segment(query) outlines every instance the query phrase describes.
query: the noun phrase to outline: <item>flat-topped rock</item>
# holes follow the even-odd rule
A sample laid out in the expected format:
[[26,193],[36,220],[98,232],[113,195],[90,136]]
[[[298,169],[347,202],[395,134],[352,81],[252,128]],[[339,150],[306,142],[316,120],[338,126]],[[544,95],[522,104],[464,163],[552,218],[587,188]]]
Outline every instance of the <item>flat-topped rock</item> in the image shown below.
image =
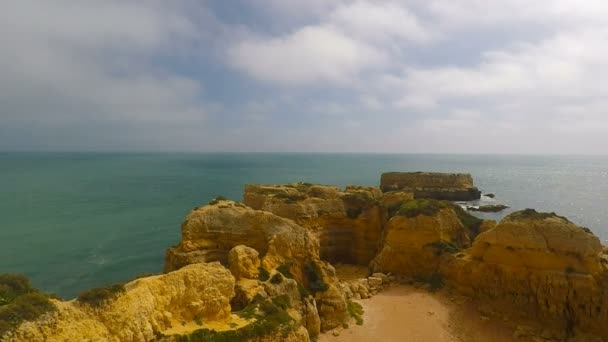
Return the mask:
[[396,191],[405,191],[414,193],[414,198],[418,199],[423,198],[456,201],[467,201],[480,199],[481,193],[474,185],[471,174],[447,173],[421,172],[388,172],[381,175],[381,183],[380,187],[383,192]]

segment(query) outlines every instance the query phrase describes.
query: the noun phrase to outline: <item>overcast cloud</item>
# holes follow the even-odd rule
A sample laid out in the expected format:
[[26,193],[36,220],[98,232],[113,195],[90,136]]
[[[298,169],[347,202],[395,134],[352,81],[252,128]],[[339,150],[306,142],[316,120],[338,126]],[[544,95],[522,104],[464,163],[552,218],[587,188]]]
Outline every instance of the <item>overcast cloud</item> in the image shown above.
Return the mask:
[[0,150],[286,151],[489,153],[604,153],[608,142],[608,63],[608,2],[597,0],[493,0],[334,0],[136,1],[16,0],[3,2],[0,18]]

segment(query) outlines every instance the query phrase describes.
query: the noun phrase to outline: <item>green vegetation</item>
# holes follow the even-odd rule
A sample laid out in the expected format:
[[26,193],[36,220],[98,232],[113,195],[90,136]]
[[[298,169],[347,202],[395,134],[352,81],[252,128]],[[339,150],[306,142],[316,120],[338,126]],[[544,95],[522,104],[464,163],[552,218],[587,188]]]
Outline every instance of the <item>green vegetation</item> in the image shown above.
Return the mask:
[[255,321],[237,330],[218,331],[207,329],[199,329],[188,335],[175,336],[171,336],[173,341],[182,342],[223,342],[244,341],[276,333],[281,333],[283,337],[287,336],[294,328],[294,321],[285,310],[283,306],[288,302],[288,298],[276,297],[271,301],[258,296],[251,304],[241,311],[234,313],[243,318]]
[[555,212],[546,213],[542,212],[537,212],[536,210],[528,208],[524,210],[513,213],[508,216],[508,218],[513,219],[530,219],[543,220],[548,218],[552,218],[554,217],[562,219],[569,223],[571,223],[567,218],[556,214]]
[[324,282],[322,273],[318,265],[314,261],[310,261],[305,264],[303,269],[303,273],[306,279],[308,285],[308,289],[313,293],[326,291],[328,289],[328,285]]
[[223,201],[228,200],[223,196],[218,196],[216,197],[207,204],[210,205],[215,205],[219,203],[221,201]]
[[347,310],[350,316],[355,319],[357,325],[362,325],[363,323],[363,317],[364,311],[361,305],[357,303],[350,300],[350,299],[348,300],[347,301]]
[[291,305],[289,297],[286,295],[282,295],[272,298],[272,303],[278,307],[284,310],[285,310],[291,307]]
[[49,300],[48,296],[33,288],[29,279],[23,275],[15,274],[0,274],[0,338],[8,332],[17,328],[22,322],[34,320],[46,313],[56,310],[55,305]]
[[121,293],[125,291],[124,284],[114,284],[108,286],[95,288],[91,289],[81,292],[77,298],[78,301],[82,303],[97,307],[102,305],[113,299]]
[[301,297],[303,299],[309,296],[310,294],[308,290],[299,282],[298,283],[298,290]]
[[294,277],[290,271],[291,267],[293,266],[293,262],[289,261],[280,265],[276,270],[281,273],[284,277],[291,279],[295,278]]
[[446,253],[453,254],[458,252],[459,248],[451,242],[442,240],[425,245],[428,247],[434,248],[437,250],[438,254],[442,254]]
[[571,266],[567,266],[569,267],[566,267],[564,271],[565,271],[566,274],[571,274],[576,272],[575,268]]
[[451,204],[454,211],[463,225],[467,229],[470,234],[472,239],[479,234],[480,230],[483,220],[472,215],[465,210],[457,204]]
[[259,274],[258,278],[259,280],[264,282],[268,280],[270,278],[270,274],[269,274],[268,270],[267,270],[263,267],[259,267]]
[[430,216],[436,215],[441,209],[448,207],[448,202],[441,201],[430,199],[415,199],[406,201],[402,204],[397,213],[399,215],[411,218],[419,216],[419,215]]
[[430,285],[429,290],[431,292],[435,292],[444,287],[444,282],[442,276],[438,273],[434,273],[428,280],[428,284]]
[[306,194],[299,193],[295,193],[279,192],[272,197],[283,200],[283,202],[290,204],[303,200],[307,198]]

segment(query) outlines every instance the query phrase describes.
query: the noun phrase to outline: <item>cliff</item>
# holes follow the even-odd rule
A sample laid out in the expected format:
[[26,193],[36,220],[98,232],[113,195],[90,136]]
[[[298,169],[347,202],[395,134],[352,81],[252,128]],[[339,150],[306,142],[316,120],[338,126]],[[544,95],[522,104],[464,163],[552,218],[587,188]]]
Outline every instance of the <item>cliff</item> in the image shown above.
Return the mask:
[[15,341],[44,342],[83,341],[88,340],[95,341],[138,342],[149,341],[158,335],[183,321],[191,321],[196,318],[206,321],[226,320],[230,314],[230,300],[234,295],[234,277],[218,263],[191,265],[172,273],[135,280],[125,285],[125,291],[102,305],[92,305],[75,299],[67,302],[52,300],[57,309],[34,322],[26,322],[20,325],[17,330],[8,334],[2,341],[10,342]]
[[[416,189],[477,191],[469,175],[405,174],[389,173],[382,176],[382,188],[357,186],[339,187],[299,183],[280,185],[247,185],[244,194],[244,204],[218,199],[189,213],[182,225],[181,242],[165,251],[165,274],[133,280],[111,296],[97,300],[98,292],[69,301],[50,300],[55,308],[10,330],[3,341],[180,341],[232,340],[247,341],[309,341],[325,331],[341,326],[353,319],[362,323],[361,314],[350,300],[367,298],[382,290],[395,276],[430,282],[432,287],[446,285],[500,315],[515,319],[534,319],[561,340],[580,332],[608,338],[608,255],[597,237],[588,230],[552,213],[539,213],[530,209],[511,214],[499,222],[479,220],[451,202],[416,197]],[[369,267],[369,275],[346,281],[338,279],[335,269],[328,261]],[[0,296],[0,324],[6,307],[6,298]]]
[[602,336],[608,336],[608,329],[604,323],[608,317],[608,275],[606,268],[608,258],[598,238],[588,230],[554,214],[538,213],[532,210],[528,210],[510,214],[495,227],[479,235],[471,248],[445,261],[441,266],[441,271],[447,282],[463,293],[493,305],[505,314],[536,318],[563,330],[566,335],[572,335],[576,331],[590,332]]
[[380,187],[383,192],[392,191],[405,191],[414,193],[414,198],[419,199],[427,198],[431,199],[457,201],[469,201],[479,199],[482,193],[473,185],[472,175],[468,174],[433,173],[425,172],[389,172],[381,175],[381,183]]
[[[281,185],[246,185],[243,203],[254,209],[270,212],[278,216],[290,219],[309,230],[320,242],[320,257],[330,262],[341,262],[359,264],[367,264],[373,259],[377,252],[382,232],[382,227],[386,214],[381,202],[382,194],[378,188],[372,187],[359,187],[351,186],[342,191],[338,187],[317,185],[302,183]],[[404,194],[405,198],[411,198],[409,194]]]

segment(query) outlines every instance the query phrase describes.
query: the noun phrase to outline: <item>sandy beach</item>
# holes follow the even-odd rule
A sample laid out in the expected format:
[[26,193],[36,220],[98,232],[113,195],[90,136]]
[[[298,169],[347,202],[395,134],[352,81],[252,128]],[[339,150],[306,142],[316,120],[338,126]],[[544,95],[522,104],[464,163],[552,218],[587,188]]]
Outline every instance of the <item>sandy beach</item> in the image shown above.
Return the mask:
[[408,286],[399,285],[390,288],[369,299],[358,301],[365,308],[364,323],[361,327],[350,323],[348,329],[338,329],[339,336],[334,336],[334,332],[329,332],[320,336],[319,342],[359,342],[374,341],[391,342],[395,341],[424,342],[488,341],[499,342],[513,341],[512,330],[502,323],[488,320],[464,302],[452,299],[445,293],[431,293],[426,290]]

